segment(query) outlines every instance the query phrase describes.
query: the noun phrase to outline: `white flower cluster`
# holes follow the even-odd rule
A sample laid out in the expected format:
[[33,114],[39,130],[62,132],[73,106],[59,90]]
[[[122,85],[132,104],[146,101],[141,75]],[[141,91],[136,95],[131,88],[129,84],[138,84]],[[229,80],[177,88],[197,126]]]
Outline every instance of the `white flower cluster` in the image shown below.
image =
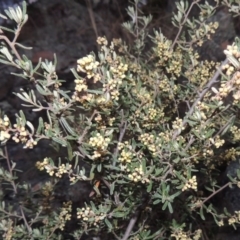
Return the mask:
[[77,67],[77,71],[86,73],[87,74],[87,78],[89,78],[89,79],[93,77],[94,76],[94,72],[97,68],[99,64],[99,62],[97,61],[95,61],[95,59],[93,55],[89,55],[87,56],[82,58],[77,61],[78,66]]
[[97,214],[89,207],[84,207],[80,209],[78,207],[77,212],[77,218],[80,219],[81,219],[86,222],[89,222],[89,224],[93,224],[94,226],[98,226],[99,222],[103,220],[106,216],[107,215],[103,213]]
[[[134,171],[132,173],[128,174],[128,177],[131,181],[136,182],[149,183],[150,181],[146,176],[145,178],[144,173],[142,167],[142,166],[139,167],[134,169]],[[128,171],[130,171],[129,169]]]
[[197,181],[196,176],[193,176],[192,178],[187,181],[182,189],[182,191],[185,191],[189,189],[193,189],[193,190],[197,191]]
[[100,158],[105,150],[106,150],[110,142],[111,141],[109,137],[104,138],[100,133],[98,133],[93,137],[91,137],[89,141],[89,145],[95,149],[94,154],[92,157],[94,159]]
[[0,118],[0,141],[8,140],[11,136],[8,132],[8,128],[10,124],[9,118],[5,115],[2,120],[2,118]]

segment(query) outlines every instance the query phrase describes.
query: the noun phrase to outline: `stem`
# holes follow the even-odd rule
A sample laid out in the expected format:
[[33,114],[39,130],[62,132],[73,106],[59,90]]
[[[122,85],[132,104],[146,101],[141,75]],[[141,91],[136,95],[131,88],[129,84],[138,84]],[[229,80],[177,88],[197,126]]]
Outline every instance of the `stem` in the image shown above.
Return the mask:
[[27,221],[25,215],[23,211],[22,206],[20,206],[20,209],[22,217],[24,221],[26,227],[27,227],[29,234],[30,236],[32,234],[32,230]]
[[130,234],[133,228],[136,223],[139,213],[138,214],[131,218],[130,222],[129,223],[126,231],[122,239],[123,240],[128,240]]
[[12,50],[19,61],[23,61],[22,60],[15,47],[15,42],[11,42],[6,36],[0,35],[0,40],[4,40],[9,46]]
[[214,192],[202,202],[200,207],[203,207],[201,206],[215,195],[227,187],[232,183],[230,182],[228,182],[228,183],[221,187],[221,188]]
[[117,165],[116,164],[116,160],[118,155],[119,150],[118,147],[119,143],[121,143],[126,131],[127,126],[127,122],[125,120],[124,122],[124,117],[123,112],[121,109],[122,121],[119,127],[120,133],[117,146],[116,147],[114,151],[113,158],[113,166]]
[[98,34],[96,23],[95,18],[93,12],[92,5],[90,0],[85,0],[85,1],[87,5],[87,7],[89,14],[93,29],[96,36],[97,39],[99,35]]
[[[81,145],[83,140],[83,139],[87,133],[90,128],[90,126],[87,126],[84,130],[82,134],[79,138],[78,140],[78,144]],[[88,122],[92,124],[92,121],[95,116],[98,112],[99,111],[94,110],[93,114],[92,115],[88,121]]]
[[[214,83],[216,83],[220,80],[216,80],[219,78],[221,71],[222,66],[226,64],[228,61],[228,59],[225,59],[219,67],[216,72],[212,78],[208,83],[204,89],[199,95],[198,97],[195,101],[186,115],[189,116],[191,116],[193,113],[198,102],[202,100],[206,93],[207,93]],[[181,131],[179,132],[178,128],[174,133],[173,135],[173,139],[176,139],[179,135],[181,132]],[[182,123],[182,127],[184,127],[187,123],[187,118],[185,118]]]
[[171,47],[171,49],[175,49],[174,48],[176,44],[180,34],[181,34],[183,27],[186,22],[188,18],[188,14],[189,16],[191,9],[192,11],[192,8],[195,4],[199,2],[199,0],[195,0],[190,6],[186,14],[184,19],[179,28],[179,30],[177,34]]
[[[7,162],[8,167],[11,177],[13,177],[13,171],[11,170],[13,170],[11,166],[9,157],[7,149],[6,145],[5,147],[4,145],[5,155]],[[17,188],[15,184],[14,180],[11,180],[11,184],[13,188],[15,194],[17,194]]]

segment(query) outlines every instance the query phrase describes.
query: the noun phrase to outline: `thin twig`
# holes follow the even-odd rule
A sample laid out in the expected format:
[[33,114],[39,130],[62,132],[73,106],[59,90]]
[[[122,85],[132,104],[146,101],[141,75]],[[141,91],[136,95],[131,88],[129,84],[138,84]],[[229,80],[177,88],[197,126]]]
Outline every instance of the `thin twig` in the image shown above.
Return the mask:
[[219,135],[228,127],[231,122],[236,116],[232,116],[222,128],[217,132],[213,138],[214,138]]
[[5,213],[9,218],[12,217],[18,218],[20,221],[22,218],[23,217],[17,214],[11,213],[6,211],[2,208],[0,208],[0,212]]
[[16,32],[15,30],[15,35],[13,41],[12,39],[12,43],[14,46],[16,42],[19,35],[20,35],[21,27],[23,27],[18,25]]
[[118,140],[118,142],[113,154],[113,166],[117,165],[116,164],[116,160],[118,155],[119,150],[118,145],[119,147],[119,143],[121,143],[125,134],[127,126],[127,122],[125,121],[124,120],[123,110],[121,110],[121,112],[122,118],[121,123],[119,127],[120,134]]
[[98,37],[98,33],[95,19],[94,14],[92,8],[91,1],[89,0],[85,0],[85,1],[87,5],[87,7],[91,21],[92,25],[93,28],[96,36],[97,39]]
[[[190,109],[186,115],[189,116],[191,116],[193,113],[199,101],[201,101],[207,92],[209,91],[213,84],[218,82],[219,81],[218,79],[221,73],[221,69],[223,65],[225,65],[228,61],[228,59],[225,59],[222,63],[218,68],[211,80],[208,83],[204,89],[199,95],[195,102],[193,104]],[[180,132],[178,128],[174,133],[173,135],[173,139],[176,139],[178,135],[179,137]],[[182,123],[182,129],[187,123],[187,119],[185,118]]]
[[112,232],[114,236],[115,236],[116,240],[121,240],[113,230]]
[[[13,170],[10,163],[10,159],[8,153],[7,147],[5,144],[4,148],[5,152],[5,155],[7,162],[8,167],[11,177],[13,177],[13,173],[12,169]],[[11,184],[13,188],[15,194],[17,194],[17,188],[15,183],[14,180],[11,180]]]
[[[78,144],[81,145],[83,140],[83,139],[87,133],[90,128],[90,126],[87,126],[84,130],[80,137],[78,139]],[[92,115],[88,121],[90,123],[92,123],[92,121],[94,117],[98,112],[99,111],[94,110],[93,114]]]
[[183,27],[188,19],[188,17],[192,8],[195,4],[199,2],[199,0],[195,0],[194,3],[193,1],[189,8],[182,23],[181,22],[181,27],[180,25],[179,30],[177,34],[171,47],[171,49],[174,49],[175,45],[176,44],[179,37],[182,31]]
[[200,207],[203,207],[201,206],[215,195],[227,187],[232,183],[230,182],[229,182],[223,186],[216,191],[214,192],[209,196],[202,202],[201,203]]
[[12,50],[19,61],[23,61],[22,60],[15,47],[15,43],[10,41],[6,36],[0,35],[0,40],[4,40]]
[[33,233],[32,232],[32,230],[27,221],[25,215],[23,211],[22,206],[20,206],[20,209],[22,217],[24,221],[26,227],[27,227],[29,234]]
[[122,239],[123,240],[128,240],[128,238],[133,228],[136,223],[138,216],[140,212],[137,214],[135,214],[135,216],[131,218],[130,222],[129,223],[126,231]]

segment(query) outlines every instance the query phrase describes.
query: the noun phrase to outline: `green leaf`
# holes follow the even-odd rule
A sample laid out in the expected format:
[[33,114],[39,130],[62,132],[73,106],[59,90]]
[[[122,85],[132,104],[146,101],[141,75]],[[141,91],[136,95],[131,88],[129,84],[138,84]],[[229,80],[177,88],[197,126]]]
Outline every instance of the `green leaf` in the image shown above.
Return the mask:
[[206,186],[205,185],[205,189],[206,189],[211,192],[215,191],[214,190]]
[[27,99],[19,93],[13,93],[22,100],[26,102],[29,102],[29,99]]
[[104,221],[106,224],[110,232],[113,228],[113,227],[109,220],[106,218],[105,217]]
[[115,181],[119,184],[123,184],[128,183],[124,180],[117,180]]
[[69,69],[71,70],[73,74],[76,79],[81,79],[83,78],[79,76],[74,68]]
[[3,154],[3,150],[4,149],[0,148],[0,156],[4,157],[5,159],[5,155]]
[[115,182],[113,182],[110,186],[110,195],[113,195],[115,187]]
[[2,209],[5,209],[5,203],[6,202],[2,201]]
[[98,90],[94,90],[88,89],[87,92],[101,95],[102,93],[103,95],[103,91]]
[[56,69],[57,63],[57,56],[55,52],[53,56],[54,56],[54,63],[53,63]]
[[97,186],[96,188],[95,184],[93,188],[99,197],[100,195],[101,197],[101,194],[98,188]]
[[85,156],[89,155],[88,151],[84,148],[80,146],[78,147],[80,152],[81,153]]
[[173,213],[173,209],[171,204],[172,203],[168,202],[168,208],[170,213]]
[[73,153],[71,144],[68,142],[67,143],[67,147],[68,155],[68,159],[71,161],[73,158]]
[[7,20],[7,17],[4,15],[0,13],[0,18],[2,18],[6,20]]
[[176,157],[173,161],[175,163],[179,163],[180,159],[181,161],[180,157]]
[[23,16],[25,16],[27,12],[27,6],[26,1],[23,1],[22,4],[22,12]]
[[1,29],[9,32],[15,33],[15,31],[6,27],[0,26]]
[[24,79],[28,79],[28,77],[26,75],[22,74],[14,73],[12,73],[10,74]]
[[202,220],[206,220],[205,219],[203,212],[203,207],[201,207],[200,210],[200,215],[202,219]]
[[67,142],[63,139],[58,138],[56,137],[52,137],[53,141],[54,141],[60,144],[64,147],[68,146],[67,145]]
[[38,84],[36,84],[36,88],[41,95],[46,96],[51,96],[52,94],[49,90],[45,90]]
[[79,157],[76,153],[75,155],[75,161],[74,168],[75,170],[78,166],[79,162]]
[[39,58],[38,63],[34,69],[33,68],[33,73],[34,73],[40,68],[41,64],[41,58]]
[[49,110],[45,111],[47,112],[47,116],[49,121],[50,127],[52,127],[52,121],[51,116]]
[[[221,133],[221,137],[222,136],[226,133],[228,132],[228,131],[232,126],[234,122],[236,117],[235,116],[233,117],[232,115],[232,119],[230,123],[229,121],[229,123],[224,129]],[[230,117],[229,118],[230,120]]]
[[170,196],[172,200],[178,196],[183,192],[179,191]]
[[155,167],[155,174],[153,175],[158,176],[163,172],[163,168],[157,169]]
[[58,90],[59,94],[61,95],[66,99],[71,100],[71,99],[67,93],[70,93],[70,91],[66,91]]
[[30,50],[33,48],[31,47],[27,47],[19,43],[16,43],[14,44],[21,48],[25,49]]
[[22,110],[19,111],[20,115],[20,116],[25,126],[26,122],[26,119],[24,114]]
[[102,171],[102,164],[98,164],[97,167],[97,171],[100,172]]
[[165,201],[162,207],[162,210],[166,210],[166,209],[168,206],[168,201]]
[[161,199],[158,199],[154,201],[153,204],[154,205],[156,205],[161,202]]
[[76,135],[76,133],[70,126],[64,117],[62,117],[61,116],[60,121],[63,125],[65,128],[69,133],[70,134],[74,136]]
[[39,135],[44,128],[44,125],[42,117],[39,117],[38,122],[38,127],[36,133],[36,135]]
[[150,193],[152,191],[152,187],[153,183],[151,179],[150,181],[147,188],[147,192]]
[[31,130],[31,134],[34,135],[34,129],[35,131],[34,127],[31,122],[27,121],[26,124]]
[[122,218],[126,216],[126,213],[122,212],[114,212],[113,211],[112,216],[118,218]]

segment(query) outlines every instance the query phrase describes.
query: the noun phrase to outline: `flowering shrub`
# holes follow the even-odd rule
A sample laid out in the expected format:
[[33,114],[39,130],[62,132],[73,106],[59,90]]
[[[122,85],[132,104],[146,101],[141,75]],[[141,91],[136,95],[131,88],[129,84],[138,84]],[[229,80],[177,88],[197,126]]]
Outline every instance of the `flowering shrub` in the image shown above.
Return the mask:
[[[223,210],[211,200],[231,184],[239,185],[239,179],[234,178],[222,187],[219,181],[219,168],[238,158],[239,150],[236,146],[239,142],[239,121],[236,116],[240,105],[239,73],[240,69],[240,43],[238,39],[225,50],[226,59],[223,63],[201,60],[199,52],[203,43],[215,33],[219,23],[208,21],[218,6],[200,5],[200,21],[188,18],[189,10],[199,1],[192,1],[190,6],[182,1],[177,6],[178,12],[173,19],[173,23],[179,30],[174,40],[167,39],[160,30],[154,32],[154,36],[148,37],[147,31],[151,18],[140,15],[135,0],[135,7],[128,7],[128,13],[132,20],[122,25],[134,36],[134,45],[128,46],[120,39],[114,39],[110,42],[104,37],[98,37],[99,55],[92,54],[77,60],[77,70],[72,69],[75,88],[70,91],[64,90],[56,72],[56,62],[40,61],[35,67],[26,56],[21,56],[16,49],[18,35],[27,18],[25,3],[20,7],[6,11],[7,17],[16,21],[15,37],[11,42],[2,31],[0,62],[13,66],[21,71],[17,74],[31,84],[31,88],[15,94],[33,111],[44,113],[47,117],[39,117],[37,127],[26,118],[23,110],[18,113],[14,124],[3,112],[0,122],[0,139],[2,146],[1,154],[7,163],[8,169],[0,168],[1,182],[10,185],[15,195],[27,189],[17,182],[15,174],[15,163],[9,159],[6,147],[11,140],[27,149],[35,148],[40,142],[47,139],[53,146],[66,150],[67,154],[57,161],[49,156],[36,162],[36,168],[40,171],[45,171],[55,181],[67,179],[74,185],[80,182],[89,182],[92,187],[86,202],[77,206],[70,201],[61,203],[56,209],[52,204],[51,192],[55,192],[53,183],[47,182],[39,190],[44,197],[48,199],[48,207],[42,205],[40,200],[33,206],[24,201],[13,207],[11,203],[5,204],[3,195],[1,195],[1,211],[0,230],[5,239],[82,239],[85,233],[105,239],[201,239],[203,230],[211,238],[218,232],[218,228],[239,223],[239,212],[231,213]],[[226,1],[225,5],[239,14],[239,7]],[[216,223],[209,228],[202,223],[207,220]],[[154,42],[151,49],[146,49],[145,43],[150,41]]]

